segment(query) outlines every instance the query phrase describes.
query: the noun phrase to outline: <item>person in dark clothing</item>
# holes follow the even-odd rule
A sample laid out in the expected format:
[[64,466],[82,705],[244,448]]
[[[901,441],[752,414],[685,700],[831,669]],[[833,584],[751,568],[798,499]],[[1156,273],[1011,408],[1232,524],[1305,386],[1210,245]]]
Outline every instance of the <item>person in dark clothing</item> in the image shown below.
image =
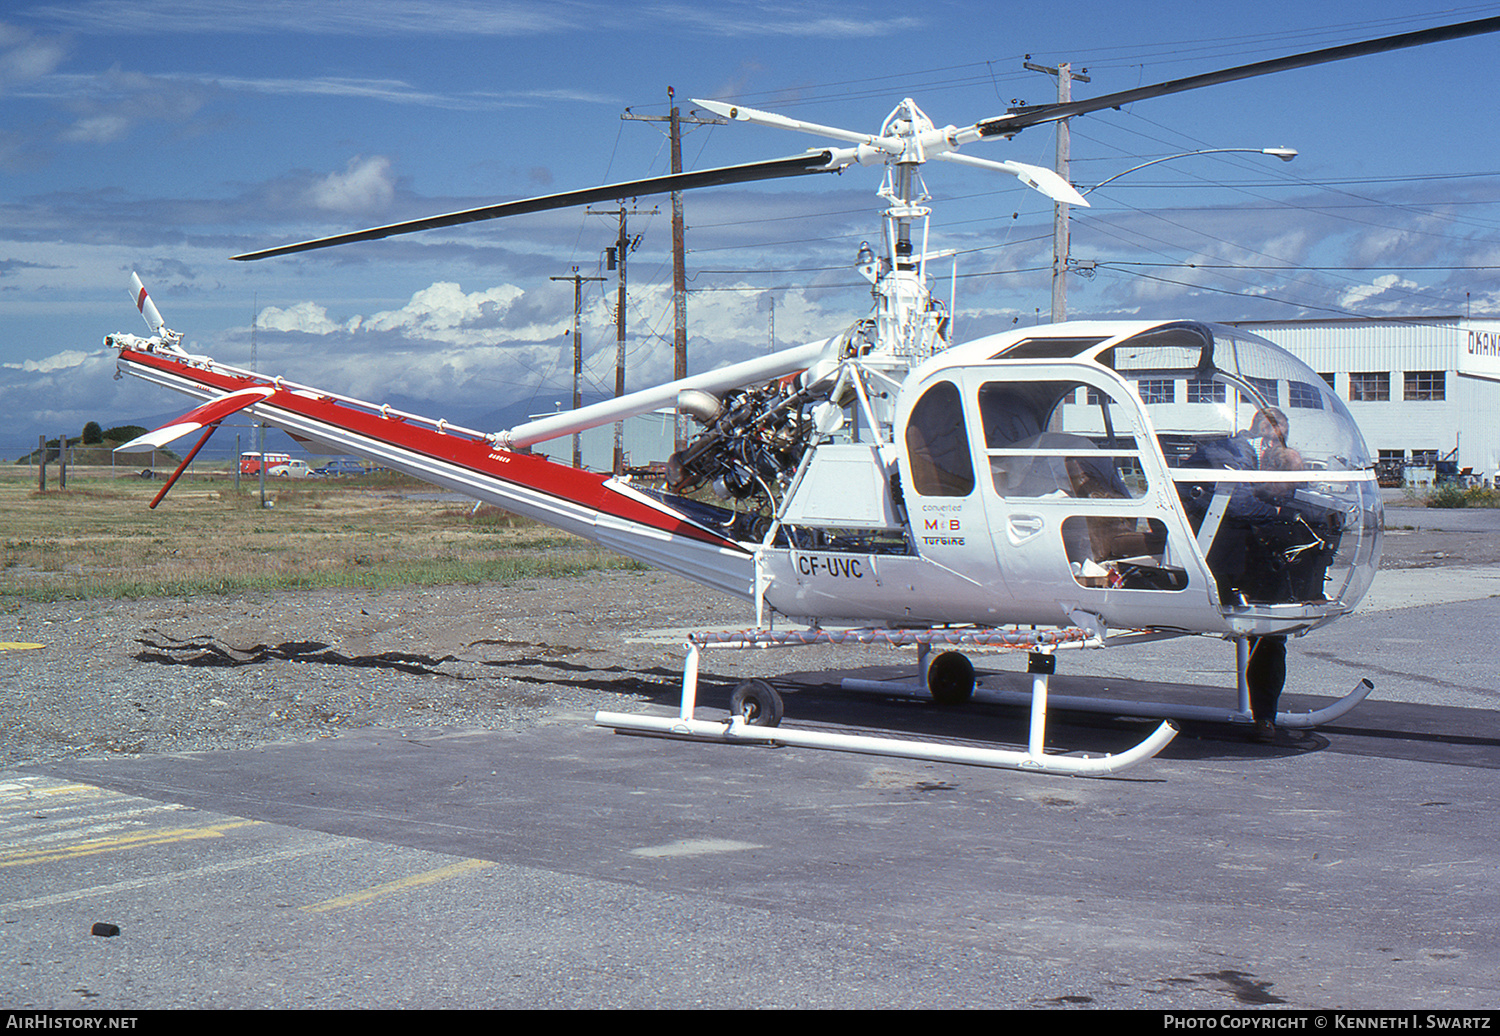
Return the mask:
[[[1281,598],[1280,583],[1264,530],[1280,519],[1291,490],[1239,482],[1232,490],[1224,520],[1209,551],[1208,560],[1223,602],[1263,602]],[[1248,432],[1204,443],[1187,465],[1191,467],[1213,467],[1231,470],[1295,470],[1304,467],[1300,455],[1285,445],[1289,424],[1282,410],[1267,406],[1256,413]],[[1277,635],[1249,637],[1246,680],[1253,723],[1252,739],[1269,742],[1275,738],[1275,718],[1286,675],[1286,637]]]
[[[1271,742],[1276,737],[1275,719],[1286,675],[1286,636],[1263,636],[1250,639],[1246,675],[1253,725],[1252,737],[1258,742]],[[1305,466],[1299,453],[1288,447],[1286,441],[1289,424],[1283,412],[1271,406],[1259,412],[1252,426],[1252,437],[1262,438],[1258,467],[1267,470],[1300,470]],[[1290,498],[1290,487],[1275,491],[1269,503],[1280,511],[1280,501]]]
[[1279,635],[1250,637],[1246,677],[1253,723],[1252,738],[1260,742],[1274,741],[1276,731],[1275,722],[1280,696],[1286,678],[1286,637]]

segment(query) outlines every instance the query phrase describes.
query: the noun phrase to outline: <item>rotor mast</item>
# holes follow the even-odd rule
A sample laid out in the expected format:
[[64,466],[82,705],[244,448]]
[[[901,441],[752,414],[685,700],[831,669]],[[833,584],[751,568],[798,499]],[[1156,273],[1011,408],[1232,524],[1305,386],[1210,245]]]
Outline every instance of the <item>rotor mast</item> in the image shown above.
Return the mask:
[[890,113],[878,134],[861,133],[726,103],[698,100],[694,102],[722,117],[832,138],[850,146],[812,153],[826,156],[826,169],[840,169],[853,165],[883,165],[887,168],[879,196],[885,199],[885,253],[878,263],[866,262],[862,252],[859,271],[873,283],[876,300],[874,331],[856,353],[866,365],[892,371],[914,365],[941,348],[947,320],[939,305],[935,305],[926,282],[927,249],[931,212],[919,169],[927,160],[939,160],[1007,173],[1049,197],[1084,206],[1088,204],[1065,179],[1048,169],[1013,161],[995,161],[958,153],[960,148],[983,138],[981,125],[937,127],[909,97]]
[[[885,212],[886,254],[881,273],[873,288],[877,301],[877,349],[869,359],[908,368],[929,356],[939,348],[939,329],[927,281],[926,268],[931,209],[924,204],[931,199],[921,178],[920,166],[927,158],[923,140],[935,130],[931,121],[909,97],[890,114],[882,128],[881,137],[903,141],[903,150],[886,161],[886,173],[879,195],[889,203]],[[913,241],[914,224],[919,221],[920,243]]]

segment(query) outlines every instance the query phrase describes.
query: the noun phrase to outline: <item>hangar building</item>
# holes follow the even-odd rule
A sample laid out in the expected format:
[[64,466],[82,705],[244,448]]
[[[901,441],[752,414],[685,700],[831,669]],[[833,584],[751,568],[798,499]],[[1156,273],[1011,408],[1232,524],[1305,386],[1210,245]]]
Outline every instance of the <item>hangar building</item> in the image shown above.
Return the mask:
[[[1317,371],[1347,405],[1373,453],[1382,461],[1402,460],[1408,484],[1432,482],[1437,460],[1456,460],[1459,472],[1470,468],[1474,477],[1493,480],[1500,474],[1500,320],[1452,316],[1420,319],[1345,319],[1231,322],[1286,349]],[[1279,401],[1295,422],[1296,399]]]

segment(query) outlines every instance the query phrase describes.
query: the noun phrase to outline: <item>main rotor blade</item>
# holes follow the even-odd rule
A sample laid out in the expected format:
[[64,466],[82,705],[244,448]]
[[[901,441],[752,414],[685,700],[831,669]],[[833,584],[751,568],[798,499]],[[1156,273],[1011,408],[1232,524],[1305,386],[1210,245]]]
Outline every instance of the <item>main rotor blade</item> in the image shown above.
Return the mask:
[[1140,100],[1287,70],[1454,39],[1500,31],[1500,17],[1492,17],[1283,57],[1074,102],[1029,106],[1013,109],[1005,115],[982,121],[976,125],[980,136],[1010,135],[1024,128],[1106,109],[1119,107]]
[[1056,201],[1082,207],[1090,207],[1090,203],[1069,183],[1053,170],[1014,161],[993,161],[955,152],[933,154],[934,159],[1004,172],[1016,177],[1029,187]]
[[[707,100],[694,99],[693,103],[702,106],[720,117],[817,135],[855,144],[869,144],[878,148],[882,138],[866,133],[862,133],[796,119],[739,105]],[[893,153],[900,153],[904,146],[900,140],[892,141]]]
[[655,177],[503,203],[383,226],[232,256],[233,260],[248,261],[491,219],[613,200],[706,187],[838,171],[837,167],[829,167],[834,155],[829,151],[823,150],[790,157]]

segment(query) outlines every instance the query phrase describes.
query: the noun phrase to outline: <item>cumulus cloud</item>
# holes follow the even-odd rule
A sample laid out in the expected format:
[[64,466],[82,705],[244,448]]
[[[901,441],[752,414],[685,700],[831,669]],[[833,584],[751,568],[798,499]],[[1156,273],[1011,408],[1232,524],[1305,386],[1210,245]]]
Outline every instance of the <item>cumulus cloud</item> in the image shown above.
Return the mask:
[[395,186],[390,173],[390,160],[382,156],[357,156],[349,161],[344,172],[330,174],[309,189],[307,198],[316,208],[341,213],[354,213],[378,211],[388,208],[395,195]]
[[1418,290],[1420,286],[1415,282],[1401,277],[1395,274],[1387,274],[1376,278],[1371,284],[1354,286],[1341,294],[1338,303],[1341,308],[1353,310],[1363,306],[1370,309],[1369,303],[1383,295],[1397,294],[1394,299],[1381,300],[1379,305],[1373,308],[1387,309],[1396,306],[1405,306],[1410,302],[1405,293]]
[[514,285],[503,285],[483,291],[464,293],[458,283],[438,282],[416,293],[404,308],[375,314],[364,321],[364,326],[372,330],[386,330],[401,329],[426,338],[456,329],[486,326],[498,328],[501,320],[514,302],[525,293]]
[[134,124],[134,120],[122,114],[99,114],[78,120],[62,135],[64,140],[76,143],[110,143],[124,138]]
[[9,422],[0,433],[0,451],[9,458],[35,447],[38,435],[76,434],[91,419],[107,426],[129,422],[179,406],[179,399],[134,378],[114,380],[115,367],[112,350],[75,351],[68,350],[40,360],[0,365],[0,413],[6,413]]
[[[401,307],[362,314],[339,313],[312,301],[263,309],[258,320],[258,369],[303,384],[378,403],[396,400],[420,413],[457,420],[524,402],[533,395],[571,387],[572,292],[565,285],[528,292],[510,283],[466,292],[459,283],[438,281],[415,293]],[[770,345],[765,291],[749,288],[696,297],[690,304],[690,366],[695,373],[765,353]],[[858,294],[841,293],[827,303],[808,291],[793,289],[776,293],[776,348],[827,338],[863,315]],[[632,327],[629,340],[628,387],[633,390],[670,379],[672,367],[670,287],[646,285],[632,294],[631,309],[663,319],[663,327]],[[585,391],[608,393],[613,386],[616,342],[611,297],[597,296],[583,309]],[[215,345],[221,353],[243,355],[245,340]]]
[[415,293],[406,305],[396,309],[334,320],[323,305],[306,301],[287,307],[268,307],[262,310],[257,321],[257,329],[320,336],[341,334],[356,337],[384,336],[387,340],[467,346],[551,338],[565,319],[558,309],[541,309],[518,305],[527,293],[515,285],[507,284],[467,293],[457,282],[437,282]]
[[[324,305],[310,302],[261,310],[256,325],[259,336],[259,369],[302,383],[368,400],[383,401],[396,394],[437,412],[455,406],[495,405],[536,384],[538,370],[549,372],[555,365],[559,332],[571,320],[571,298],[558,291],[555,298],[532,302],[521,288],[507,284],[466,293],[458,283],[437,282],[415,293],[401,308],[335,318]],[[309,337],[319,341],[310,348]]]
[[316,335],[326,335],[348,329],[348,325],[336,322],[329,318],[325,307],[311,302],[303,302],[287,308],[267,307],[258,314],[256,324],[258,329]]
[[19,363],[5,363],[4,368],[32,373],[47,373],[79,367],[102,356],[113,355],[107,350],[95,350],[87,352],[76,350],[66,350],[40,360],[26,360]]

